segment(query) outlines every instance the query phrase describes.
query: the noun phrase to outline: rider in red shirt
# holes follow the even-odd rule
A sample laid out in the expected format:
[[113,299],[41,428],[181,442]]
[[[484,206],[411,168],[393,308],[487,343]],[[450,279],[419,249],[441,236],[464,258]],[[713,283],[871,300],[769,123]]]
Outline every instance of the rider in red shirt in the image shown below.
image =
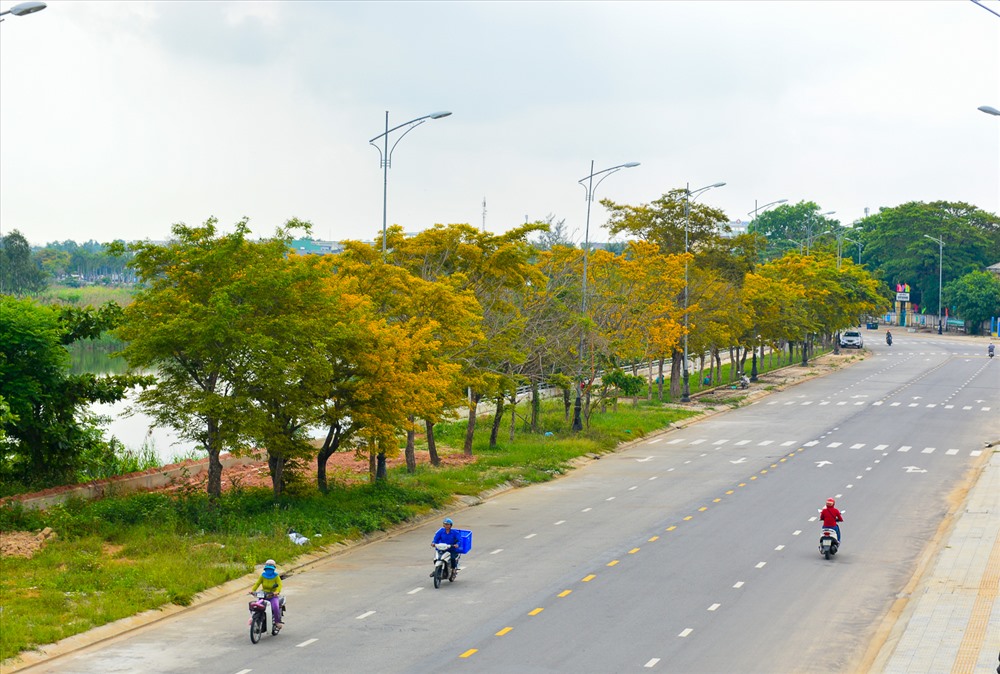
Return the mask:
[[836,508],[834,499],[831,498],[826,500],[826,507],[820,513],[820,518],[822,519],[824,528],[833,529],[837,534],[838,541],[842,541],[840,529],[838,523],[844,521],[840,511]]

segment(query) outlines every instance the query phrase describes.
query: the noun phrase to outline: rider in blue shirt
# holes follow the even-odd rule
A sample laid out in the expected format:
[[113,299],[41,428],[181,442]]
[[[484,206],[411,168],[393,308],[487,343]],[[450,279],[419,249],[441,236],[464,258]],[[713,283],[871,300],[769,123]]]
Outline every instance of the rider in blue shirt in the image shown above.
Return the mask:
[[449,544],[451,547],[451,575],[457,571],[459,554],[459,532],[452,530],[453,522],[450,518],[443,519],[443,526],[436,533],[432,543],[432,547],[439,543]]

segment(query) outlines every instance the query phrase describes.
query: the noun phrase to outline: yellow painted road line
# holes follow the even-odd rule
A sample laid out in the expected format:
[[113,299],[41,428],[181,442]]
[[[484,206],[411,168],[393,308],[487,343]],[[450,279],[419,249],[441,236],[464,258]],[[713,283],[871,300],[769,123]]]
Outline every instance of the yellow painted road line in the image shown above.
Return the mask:
[[699,512],[703,512],[707,510],[707,507],[702,506],[702,507],[698,508]]
[[734,492],[734,490],[730,490],[724,493],[727,495],[732,495]]
[[742,487],[746,486],[746,483],[741,483],[737,485],[739,486],[737,487]]
[[640,550],[641,549],[637,547],[632,549],[627,553],[630,554],[634,554]]
[[528,615],[533,616],[535,616],[541,613],[541,612],[545,609],[540,607],[530,611]]
[[690,515],[683,518],[684,521],[688,521],[692,519],[694,517]]
[[757,478],[757,476],[752,476],[749,478],[752,482],[752,480],[756,480]]
[[648,542],[652,542],[658,540],[659,536],[657,536],[655,535],[648,539]]
[[508,633],[514,629],[511,627],[505,627],[496,633],[495,636],[503,636]]
[[469,657],[478,651],[478,649],[474,649],[474,648],[466,651],[459,656],[461,658],[467,658]]
[[596,575],[592,574],[591,574],[584,577],[581,582],[589,582],[595,578],[596,578]]
[[721,502],[722,499],[721,498],[717,498],[713,500],[713,503],[717,503]]
[[565,597],[571,594],[572,590],[567,589],[557,595],[559,598]]
[[675,530],[677,528],[676,525],[672,525],[666,529],[667,532]]
[[611,567],[618,564],[619,563],[618,560],[612,560],[605,566]]

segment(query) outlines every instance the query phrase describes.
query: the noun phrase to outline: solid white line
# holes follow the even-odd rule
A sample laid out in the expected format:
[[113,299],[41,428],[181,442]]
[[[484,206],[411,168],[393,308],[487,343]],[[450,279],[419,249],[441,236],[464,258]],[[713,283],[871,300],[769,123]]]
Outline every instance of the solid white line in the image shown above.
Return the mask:
[[616,497],[615,496],[611,496],[606,499],[606,501],[610,501],[615,500]]
[[715,603],[710,606],[709,606],[707,610],[710,611],[714,611],[718,609],[721,605],[722,604],[716,603]]
[[319,639],[313,638],[296,645],[297,648],[301,648],[309,645],[317,641]]
[[646,668],[651,668],[655,666],[660,660],[659,658],[652,658],[643,666]]
[[653,480],[656,480],[658,476],[652,476],[647,479],[651,481]]
[[555,521],[554,525],[557,526],[562,524],[565,523],[565,520],[560,520],[556,522]]
[[592,509],[593,508],[589,507],[584,509],[580,512],[588,512],[592,510]]
[[656,438],[647,442],[646,444],[654,444],[659,442],[663,439],[661,438]]
[[526,539],[530,539],[536,536],[538,534],[534,533],[532,533],[525,536],[523,537]]
[[628,489],[629,491],[637,489],[637,486],[633,486]]
[[361,620],[366,618],[374,614],[377,611],[371,610],[370,610],[356,617],[357,620]]
[[690,628],[687,628],[683,630],[678,634],[678,637],[686,637],[692,633],[694,629]]
[[422,587],[419,587],[412,590],[407,593],[411,595],[421,591],[425,588]]
[[488,553],[492,555],[497,554],[503,551],[503,549],[496,549]]
[[737,581],[733,586],[733,588],[737,589],[741,588],[744,584],[744,581]]

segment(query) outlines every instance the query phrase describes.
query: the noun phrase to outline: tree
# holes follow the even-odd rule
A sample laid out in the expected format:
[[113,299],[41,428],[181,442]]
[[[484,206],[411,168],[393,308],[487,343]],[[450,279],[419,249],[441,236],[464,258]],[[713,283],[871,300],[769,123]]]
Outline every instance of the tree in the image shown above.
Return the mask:
[[970,326],[973,334],[980,334],[983,324],[992,317],[1000,316],[1000,280],[988,272],[976,271],[965,275],[947,284],[944,289],[945,302]]
[[549,214],[544,221],[540,221],[535,224],[544,225],[545,229],[540,229],[537,233],[537,237],[531,242],[536,249],[540,251],[549,251],[555,246],[568,246],[572,248],[573,244],[565,224],[565,219],[556,220],[554,214]]
[[796,204],[782,204],[768,211],[759,214],[751,224],[751,233],[764,236],[767,240],[767,244],[761,255],[762,261],[782,257],[785,253],[797,250],[803,253],[814,246],[827,230],[836,230],[838,226],[837,222],[820,213],[820,207],[813,201],[801,201]]
[[98,418],[86,410],[94,402],[110,403],[121,400],[132,386],[149,383],[149,378],[131,375],[70,375],[70,356],[65,346],[82,339],[94,338],[120,321],[120,311],[113,303],[97,310],[51,307],[0,295],[0,400],[7,411],[0,420],[0,451],[3,477],[34,486],[50,486],[74,480],[82,472],[114,458],[115,444],[104,439]]
[[221,495],[222,464],[219,457],[225,448],[237,453],[246,447],[248,430],[254,427],[251,413],[253,401],[243,379],[267,345],[267,335],[260,335],[262,312],[266,313],[266,303],[277,299],[260,291],[257,276],[270,274],[288,250],[283,236],[252,243],[246,218],[237,223],[232,234],[218,234],[216,218],[211,218],[198,228],[176,223],[172,228],[173,240],[163,245],[145,241],[129,246],[134,256],[130,263],[144,287],[125,310],[125,320],[117,335],[127,343],[123,353],[132,367],[157,372],[157,385],[143,390],[137,404],[160,424],[174,428],[179,436],[200,443],[209,455],[208,492],[213,498]]
[[45,274],[33,258],[30,246],[22,234],[16,229],[0,238],[0,292],[12,295],[25,295],[39,292],[45,288],[47,283]]

